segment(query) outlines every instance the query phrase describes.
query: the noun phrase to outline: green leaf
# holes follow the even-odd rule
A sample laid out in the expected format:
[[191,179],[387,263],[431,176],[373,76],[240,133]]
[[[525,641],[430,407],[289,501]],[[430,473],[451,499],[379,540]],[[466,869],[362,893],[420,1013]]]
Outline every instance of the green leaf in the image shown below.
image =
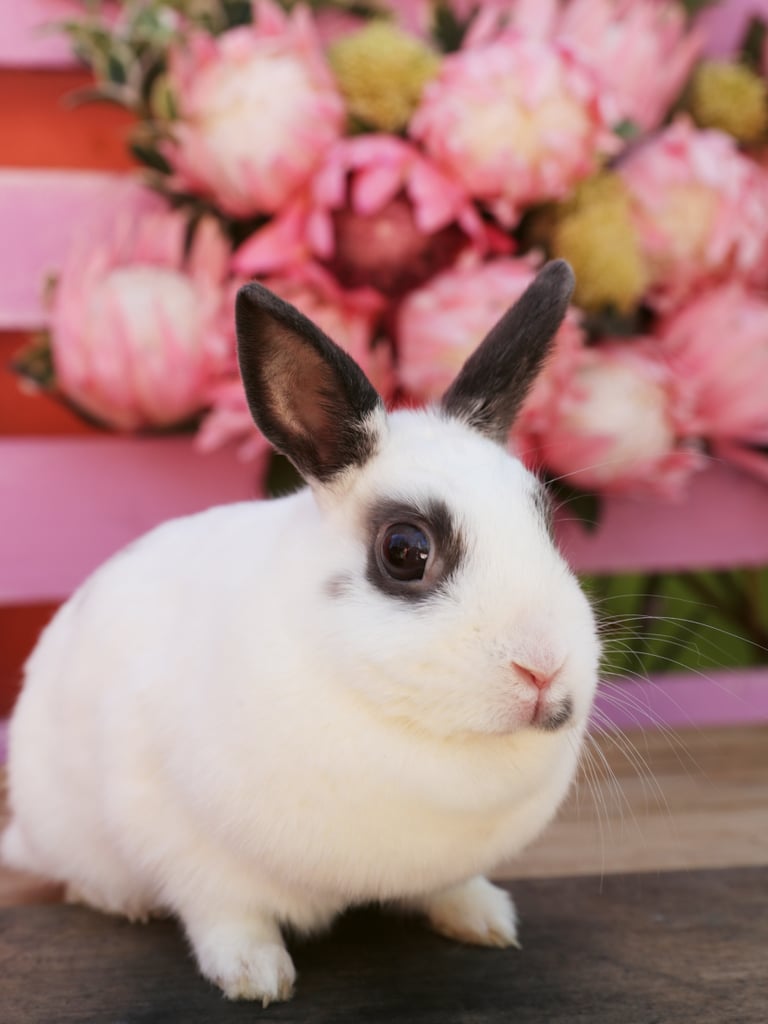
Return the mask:
[[633,141],[641,136],[642,130],[636,122],[628,118],[622,120],[613,126],[613,132],[623,140],[629,142]]
[[745,61],[752,69],[760,73],[762,66],[763,56],[766,39],[767,26],[765,19],[754,17],[750,22],[743,44],[742,50]]
[[55,388],[55,372],[49,335],[45,331],[37,335],[14,356],[11,362],[11,370],[23,378],[32,382],[38,387],[48,392]]
[[225,28],[227,29],[252,23],[253,19],[253,8],[251,0],[223,0],[222,6],[224,10],[225,20]]
[[171,166],[158,150],[147,144],[134,140],[129,143],[129,149],[131,153],[139,162],[152,169],[162,174],[167,175],[171,174]]
[[695,15],[705,8],[720,0],[683,0],[683,6],[691,17]]
[[[474,14],[474,9],[471,16],[467,21],[463,22],[458,19],[450,4],[443,1],[436,5],[433,16],[433,37],[443,52],[453,52],[460,49],[470,21]],[[476,7],[480,6],[479,1]]]
[[621,574],[613,576],[584,576],[581,581],[593,599],[601,621],[605,645],[603,672],[604,677],[641,677],[668,672],[692,672],[700,674],[702,689],[710,684],[709,673],[716,669],[743,667],[768,663],[768,568],[744,570],[645,574]]

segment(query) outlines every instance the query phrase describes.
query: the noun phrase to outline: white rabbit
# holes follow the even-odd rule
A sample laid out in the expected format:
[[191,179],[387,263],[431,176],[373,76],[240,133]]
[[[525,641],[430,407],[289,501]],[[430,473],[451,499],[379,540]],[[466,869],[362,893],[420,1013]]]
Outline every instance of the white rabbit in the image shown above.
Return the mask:
[[296,977],[281,931],[313,932],[351,905],[375,900],[419,911],[437,931],[461,941],[503,946],[516,944],[516,915],[508,895],[481,877],[534,838],[554,814],[573,776],[596,684],[599,649],[591,607],[551,541],[543,486],[504,448],[511,422],[545,358],[569,302],[573,280],[566,263],[550,263],[469,359],[437,409],[388,413],[358,366],[295,309],[254,282],[241,288],[236,306],[242,377],[255,422],[309,481],[310,487],[281,500],[230,505],[164,524],[108,561],[59,611],[28,662],[25,685],[10,727],[9,786],[12,817],[1,846],[7,863],[66,882],[70,897],[135,919],[170,910],[182,921],[202,972],[232,998],[287,999]]

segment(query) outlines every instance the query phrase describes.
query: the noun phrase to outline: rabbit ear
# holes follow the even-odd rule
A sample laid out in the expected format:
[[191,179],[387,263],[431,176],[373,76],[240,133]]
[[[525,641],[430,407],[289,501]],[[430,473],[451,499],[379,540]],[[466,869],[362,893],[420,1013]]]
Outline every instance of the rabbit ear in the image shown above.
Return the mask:
[[566,313],[574,285],[574,277],[570,267],[563,259],[547,263],[520,298],[495,325],[478,348],[467,360],[456,378],[443,397],[442,406],[447,413],[461,419],[493,440],[505,443],[513,421],[530,388],[543,365],[555,335]]
[[372,414],[384,408],[380,397],[357,364],[315,325],[295,308],[255,281],[240,288],[236,302],[238,358],[248,404],[255,423],[278,450],[287,456],[304,477],[325,482],[350,465],[362,465],[376,451],[377,435]]

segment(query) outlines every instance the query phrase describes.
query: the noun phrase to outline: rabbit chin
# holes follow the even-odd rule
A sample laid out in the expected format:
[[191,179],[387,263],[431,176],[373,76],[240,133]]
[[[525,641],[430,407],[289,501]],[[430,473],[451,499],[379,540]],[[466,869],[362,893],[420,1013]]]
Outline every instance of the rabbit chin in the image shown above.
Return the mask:
[[382,702],[370,693],[365,696],[376,709],[374,713],[404,724],[411,730],[428,733],[444,738],[457,737],[507,736],[525,731],[565,734],[581,728],[586,717],[582,707],[585,702],[574,698],[568,690],[562,690],[556,694],[521,693],[518,687],[507,687],[479,701],[476,694],[471,704],[451,699],[451,694],[444,694],[444,699],[438,703],[431,702],[421,694],[401,694],[399,699],[390,693],[388,700]]
[[527,694],[523,697],[510,696],[509,700],[489,711],[487,726],[476,731],[499,735],[511,734],[527,729],[549,732],[555,732],[567,730],[578,723],[573,700],[569,695],[554,697]]

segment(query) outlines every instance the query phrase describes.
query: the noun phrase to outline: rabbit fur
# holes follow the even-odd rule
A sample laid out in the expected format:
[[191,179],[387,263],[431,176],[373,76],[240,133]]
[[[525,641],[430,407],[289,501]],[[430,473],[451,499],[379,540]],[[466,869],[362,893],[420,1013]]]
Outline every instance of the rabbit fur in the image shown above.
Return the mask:
[[[438,408],[388,413],[358,367],[304,317],[256,283],[244,286],[237,300],[241,371],[255,421],[307,478],[311,486],[282,499],[225,506],[163,524],[107,562],[61,607],[30,658],[9,734],[9,788],[12,817],[1,846],[7,863],[64,882],[71,899],[136,919],[170,911],[182,921],[202,972],[231,997],[273,1001],[291,996],[296,975],[282,933],[318,931],[348,906],[377,900],[423,914],[435,929],[458,940],[490,945],[516,944],[516,916],[510,897],[482,877],[533,839],[553,816],[573,777],[596,683],[599,649],[591,607],[551,540],[541,483],[500,444],[548,351],[572,290],[569,267],[550,263],[467,363]],[[391,523],[413,524],[430,545],[422,579],[392,579],[389,562]]]

